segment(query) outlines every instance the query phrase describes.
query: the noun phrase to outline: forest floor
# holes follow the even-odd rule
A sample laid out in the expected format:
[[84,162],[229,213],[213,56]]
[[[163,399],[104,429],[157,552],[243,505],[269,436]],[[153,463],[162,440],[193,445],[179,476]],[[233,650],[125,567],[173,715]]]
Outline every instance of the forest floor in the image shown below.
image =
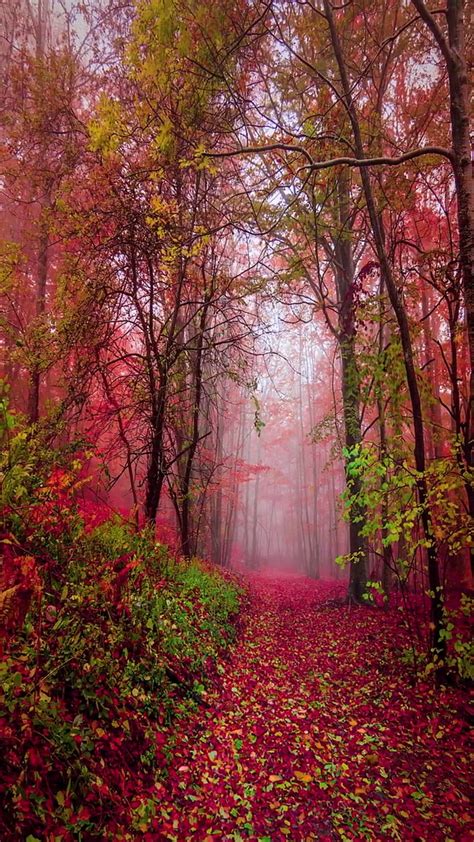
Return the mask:
[[255,578],[252,583],[244,631],[195,719],[178,729],[169,781],[160,791],[161,828],[149,838],[168,840],[258,840],[262,842],[285,840],[453,840],[457,842],[472,839],[469,811],[469,764],[464,693],[449,689],[435,690],[425,682],[410,686],[400,659],[401,635],[397,613],[337,605],[341,586],[298,578]]

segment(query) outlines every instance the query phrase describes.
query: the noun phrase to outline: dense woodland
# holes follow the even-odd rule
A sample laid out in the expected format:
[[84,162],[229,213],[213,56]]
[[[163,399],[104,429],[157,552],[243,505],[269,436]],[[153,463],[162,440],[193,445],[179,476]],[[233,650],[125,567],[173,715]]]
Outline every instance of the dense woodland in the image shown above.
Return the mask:
[[474,186],[470,121],[473,35],[467,2],[450,0],[440,7],[428,0],[220,0],[213,4],[195,0],[0,0],[0,495],[0,685],[0,838],[7,840],[259,840],[468,839],[467,688],[474,675],[470,635],[473,559]]

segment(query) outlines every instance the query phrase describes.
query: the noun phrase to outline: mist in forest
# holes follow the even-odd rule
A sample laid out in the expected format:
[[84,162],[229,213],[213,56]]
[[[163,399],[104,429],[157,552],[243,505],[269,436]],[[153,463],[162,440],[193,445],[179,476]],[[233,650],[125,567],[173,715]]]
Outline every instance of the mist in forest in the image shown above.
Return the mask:
[[342,463],[334,437],[323,432],[334,412],[331,402],[324,348],[314,331],[311,337],[305,337],[301,324],[297,323],[290,328],[286,326],[275,342],[276,350],[263,360],[255,391],[244,408],[239,422],[242,426],[242,455],[250,470],[249,480],[240,487],[233,556],[251,570],[267,570],[300,573],[317,578],[338,576],[338,569],[334,564],[335,558],[347,552],[347,526],[343,519],[339,498],[343,485]]

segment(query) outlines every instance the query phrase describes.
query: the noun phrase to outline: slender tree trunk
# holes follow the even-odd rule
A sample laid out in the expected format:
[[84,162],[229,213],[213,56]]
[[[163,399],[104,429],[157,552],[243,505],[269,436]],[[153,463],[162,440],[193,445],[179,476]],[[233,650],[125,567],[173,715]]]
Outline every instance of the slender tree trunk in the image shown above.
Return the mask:
[[[391,567],[392,555],[390,547],[386,541],[387,534],[388,508],[386,497],[384,495],[382,503],[382,526],[381,533],[382,555],[382,584],[384,592],[388,599],[391,590],[392,582],[392,571]],[[387,441],[387,433],[384,402],[381,389],[377,388],[377,406],[379,422],[380,459],[383,465],[388,454]],[[379,316],[380,324],[378,349],[379,357],[382,356],[385,344],[385,286],[381,278],[379,297]],[[387,467],[381,481],[388,481],[388,469]]]
[[222,460],[222,437],[218,405],[216,416],[217,414],[215,429],[215,457],[217,468],[216,474],[218,486],[211,498],[210,504],[211,512],[211,555],[213,562],[217,565],[223,565],[224,560],[223,556],[222,505],[222,490],[220,486],[220,476]]
[[146,521],[155,524],[162,490],[166,475],[166,470],[164,462],[163,441],[165,418],[166,394],[166,382],[162,382],[157,397],[157,408],[153,412],[151,425],[152,429],[151,446],[146,477],[146,492],[144,510]]
[[233,447],[235,462],[234,460],[233,481],[230,496],[228,500],[226,510],[225,527],[223,533],[223,562],[225,567],[230,566],[232,558],[232,549],[235,532],[237,513],[237,504],[236,504],[238,493],[237,470],[237,462],[242,458],[243,452],[245,429],[245,411],[243,405],[241,405],[239,415],[239,420],[236,445]]
[[[260,472],[258,472],[255,479],[254,492],[252,522],[252,537],[251,560],[251,568],[256,569],[258,565],[258,557],[257,555],[258,543],[257,524],[258,516],[259,490],[260,482]],[[257,461],[260,457],[260,438],[258,438],[257,449]]]
[[[46,298],[49,257],[49,233],[46,219],[40,218],[40,234],[38,248],[37,275],[35,309],[36,318],[39,324],[46,311]],[[28,398],[28,417],[30,425],[38,422],[40,415],[41,362],[41,360],[36,358],[39,352],[35,342],[34,353],[35,358],[32,365]],[[41,208],[40,213],[44,218],[44,208]],[[46,205],[50,202],[49,196]]]
[[301,325],[300,324],[299,337],[299,363],[300,375],[298,379],[299,389],[299,407],[298,412],[300,439],[299,452],[301,463],[301,469],[300,473],[301,481],[301,496],[300,501],[302,517],[301,518],[301,527],[303,531],[304,560],[307,573],[312,577],[315,565],[315,559],[314,536],[312,533],[309,511],[308,492],[308,474],[307,476],[305,437],[303,414],[303,390],[302,386],[303,374],[303,349]]
[[[47,176],[43,184],[44,192],[40,197],[39,220],[39,233],[37,271],[35,298],[36,319],[40,322],[46,311],[46,299],[49,257],[49,233],[46,212],[51,207],[52,189],[51,177]],[[48,27],[50,23],[50,9],[49,0],[39,0],[36,12],[36,18],[32,12],[37,63],[43,63],[47,45]],[[31,372],[28,400],[28,417],[30,425],[38,422],[40,415],[41,360],[37,358],[39,351],[35,341],[33,351],[35,357]],[[42,150],[46,154],[44,146]]]
[[[357,372],[355,364],[354,341],[347,337],[340,340],[342,369],[342,383],[345,429],[345,443],[347,448],[351,449],[361,443],[360,416],[358,397]],[[350,565],[349,588],[348,599],[358,602],[362,601],[367,581],[367,541],[361,534],[361,528],[364,523],[364,508],[359,504],[355,504],[351,507],[349,527],[349,550],[353,560]],[[351,476],[348,472],[348,464],[346,464],[346,483],[352,495],[356,497],[361,494],[361,484],[358,477]]]
[[[338,211],[340,231],[339,235],[333,239],[335,254],[335,273],[338,296],[338,338],[341,356],[342,390],[345,437],[346,447],[351,450],[362,442],[360,407],[360,387],[356,356],[355,297],[355,272],[350,225],[350,207],[349,174],[345,169],[338,178]],[[352,506],[350,514],[349,533],[349,550],[352,557],[350,569],[348,598],[352,601],[361,602],[365,591],[367,580],[367,542],[361,531],[365,518],[365,509],[358,503]],[[346,483],[355,497],[360,496],[361,484],[358,477],[350,476],[348,472],[349,465],[346,460]]]
[[120,439],[124,447],[126,456],[126,462],[128,478],[133,501],[133,513],[137,530],[139,526],[139,506],[133,464],[132,454],[129,440],[127,436],[125,426],[123,422],[121,409],[108,382],[106,371],[100,365],[100,361],[97,357],[97,366],[104,386],[104,390],[108,401],[113,406],[115,411]]
[[440,459],[442,450],[441,446],[440,437],[442,426],[440,397],[439,394],[439,384],[441,380],[438,364],[438,357],[436,350],[433,346],[433,332],[432,321],[433,317],[430,313],[430,304],[427,291],[424,285],[422,287],[421,298],[423,321],[423,328],[424,348],[425,358],[424,362],[432,367],[432,375],[430,379],[433,395],[433,399],[430,403],[429,411],[430,415],[430,427],[427,445],[427,451],[429,458]]
[[[369,168],[361,166],[360,174],[381,272],[398,325],[404,357],[406,377],[412,406],[415,444],[414,449],[415,464],[418,475],[417,486],[422,525],[427,545],[428,574],[431,597],[432,646],[443,666],[446,655],[446,642],[442,634],[443,618],[443,598],[440,580],[437,554],[428,505],[428,494],[425,475],[425,453],[424,430],[420,395],[413,355],[408,318],[394,278],[385,248],[383,234],[380,224],[380,217],[374,199]],[[329,0],[323,0],[325,13],[329,26],[333,48],[340,74],[345,102],[352,127],[356,154],[360,160],[365,157],[365,153],[360,126],[353,99],[341,46]],[[438,673],[443,673],[444,667]]]
[[[245,487],[245,494],[243,518],[244,538],[245,565],[249,568],[251,563],[250,552],[250,494],[251,494],[250,490],[251,484],[248,478]],[[249,463],[251,458],[251,440],[249,435],[247,441],[247,455],[246,457]]]
[[[431,32],[446,62],[449,82],[453,158],[453,169],[456,189],[459,238],[459,261],[462,277],[466,316],[470,363],[470,380],[464,449],[466,463],[470,469],[474,469],[474,248],[474,184],[470,122],[471,106],[471,87],[465,36],[466,28],[465,16],[469,16],[469,4],[459,0],[447,0],[447,39],[423,0],[412,0],[413,4]],[[474,517],[474,489],[468,483],[467,492],[470,516]],[[474,548],[471,548],[471,568],[474,572]]]
[[207,315],[210,302],[209,295],[202,306],[198,334],[193,375],[194,383],[194,398],[192,412],[191,436],[187,448],[184,472],[180,488],[181,514],[180,524],[181,528],[181,549],[183,556],[188,559],[192,554],[191,513],[191,479],[195,456],[199,441],[199,426],[202,392],[202,363],[204,340],[204,332],[206,327]]

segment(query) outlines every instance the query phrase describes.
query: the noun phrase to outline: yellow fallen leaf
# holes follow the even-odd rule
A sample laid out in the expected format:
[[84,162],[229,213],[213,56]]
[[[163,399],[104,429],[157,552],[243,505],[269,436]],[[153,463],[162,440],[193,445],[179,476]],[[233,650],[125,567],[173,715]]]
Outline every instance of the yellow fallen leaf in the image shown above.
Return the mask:
[[277,782],[282,780],[281,776],[277,775],[270,775],[269,777],[269,781],[272,782]]
[[309,783],[313,781],[313,776],[307,773],[306,773],[299,771],[295,771],[294,773],[294,777],[295,777],[300,781],[305,783]]

